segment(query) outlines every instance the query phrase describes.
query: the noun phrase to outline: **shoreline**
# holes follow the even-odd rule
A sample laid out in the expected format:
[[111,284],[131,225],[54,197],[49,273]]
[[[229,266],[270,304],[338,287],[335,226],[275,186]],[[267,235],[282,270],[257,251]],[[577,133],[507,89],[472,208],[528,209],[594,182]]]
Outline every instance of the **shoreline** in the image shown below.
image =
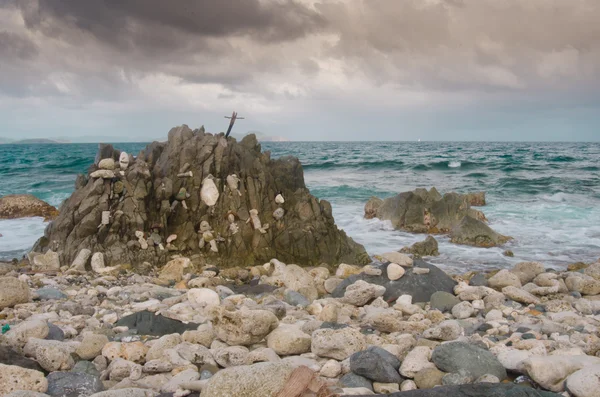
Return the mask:
[[[432,266],[396,253],[389,253],[400,265],[388,270],[389,265],[375,263],[362,267],[340,265],[334,274],[326,267],[302,268],[274,260],[262,266],[218,270],[212,267],[196,268],[185,259],[175,259],[158,272],[144,276],[125,270],[115,276],[94,274],[68,275],[60,271],[55,275],[17,272],[2,264],[3,280],[31,287],[32,297],[0,312],[0,326],[10,325],[0,343],[35,359],[49,375],[45,378],[53,388],[59,375],[83,367],[107,389],[137,388],[153,396],[165,391],[181,397],[203,389],[209,396],[229,385],[227,374],[236,374],[239,385],[281,370],[284,378],[271,387],[284,388],[294,369],[303,366],[319,384],[335,395],[370,394],[356,385],[387,393],[417,389],[437,384],[454,385],[502,381],[504,376],[521,385],[528,382],[542,390],[564,391],[564,378],[570,390],[578,384],[589,385],[589,372],[600,368],[600,339],[597,335],[600,324],[600,262],[584,268],[575,265],[570,272],[546,272],[541,264],[524,263],[511,270],[502,270],[486,280],[482,273],[448,277],[455,285],[450,292],[438,290],[427,303],[414,303],[412,295],[395,290],[388,277],[410,280],[427,279],[427,285],[441,286],[427,277],[441,277]],[[176,321],[156,335],[145,337],[120,324],[132,314],[148,311]],[[443,360],[443,355],[469,354],[475,362],[481,354],[488,360],[477,365],[492,373],[468,373],[476,369],[450,366],[468,364],[456,359]],[[372,367],[365,351],[398,360],[398,369]],[[164,319],[151,316],[152,330],[157,330]],[[173,335],[173,324],[185,325],[196,324]],[[385,300],[390,291],[400,296]],[[47,362],[47,354],[61,359]],[[374,377],[380,381],[369,380],[359,374]],[[206,368],[215,373],[209,379]],[[131,327],[147,327],[139,322]],[[340,289],[345,280],[349,287]],[[192,348],[194,356],[185,353]],[[384,280],[383,286],[373,281]]]

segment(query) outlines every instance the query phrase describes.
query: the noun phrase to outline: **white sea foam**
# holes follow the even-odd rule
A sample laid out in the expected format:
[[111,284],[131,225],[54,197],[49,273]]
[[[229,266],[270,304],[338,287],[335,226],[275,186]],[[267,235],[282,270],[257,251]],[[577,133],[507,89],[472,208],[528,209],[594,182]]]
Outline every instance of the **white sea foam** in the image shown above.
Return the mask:
[[8,220],[0,220],[0,234],[3,234],[0,238],[0,259],[9,260],[13,258],[22,256],[29,251],[38,238],[42,236],[47,223],[40,217],[28,218]]
[[461,167],[462,163],[459,161],[450,161],[448,165],[449,168],[457,168]]

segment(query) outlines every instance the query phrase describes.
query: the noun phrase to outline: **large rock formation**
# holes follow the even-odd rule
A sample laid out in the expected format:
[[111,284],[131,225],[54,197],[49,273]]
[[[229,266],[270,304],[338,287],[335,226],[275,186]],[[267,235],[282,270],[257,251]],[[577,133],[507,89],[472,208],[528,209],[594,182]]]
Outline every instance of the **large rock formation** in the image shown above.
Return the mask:
[[512,238],[498,234],[485,224],[485,215],[480,211],[471,208],[469,203],[485,204],[485,196],[481,193],[466,195],[455,193],[448,193],[442,196],[435,188],[428,190],[420,188],[412,191],[402,193],[384,200],[373,197],[365,204],[365,218],[377,218],[391,221],[394,228],[415,233],[444,234],[450,234],[453,242],[461,244],[489,247],[503,244]]
[[70,265],[82,250],[86,253],[103,252],[105,265],[149,263],[162,266],[173,254],[183,254],[201,262],[225,266],[242,266],[266,262],[272,258],[301,265],[336,264],[343,262],[364,264],[370,261],[363,248],[335,226],[330,203],[313,197],[305,186],[302,167],[297,158],[289,157],[273,160],[268,152],[263,153],[254,135],[248,135],[240,142],[222,135],[213,135],[184,125],[170,130],[167,142],[150,144],[136,157],[115,150],[111,145],[101,145],[94,165],[90,167],[88,175],[77,177],[75,193],[61,206],[59,217],[47,227],[45,234],[34,246],[34,251],[44,252],[50,249],[60,254],[61,265]]
[[10,219],[30,217],[42,217],[46,220],[50,220],[55,219],[58,215],[58,211],[56,208],[32,195],[26,194],[21,195],[8,195],[0,198],[0,219]]

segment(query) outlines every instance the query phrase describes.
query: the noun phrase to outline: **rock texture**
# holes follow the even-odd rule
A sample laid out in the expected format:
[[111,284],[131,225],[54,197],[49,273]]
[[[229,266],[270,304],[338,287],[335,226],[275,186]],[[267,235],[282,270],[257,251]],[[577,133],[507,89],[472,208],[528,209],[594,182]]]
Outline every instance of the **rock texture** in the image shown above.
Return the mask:
[[488,247],[504,244],[512,238],[501,235],[495,232],[484,223],[485,217],[480,211],[471,210],[470,206],[474,203],[481,205],[482,201],[480,195],[463,195],[456,193],[448,193],[442,196],[435,188],[428,190],[421,188],[412,191],[400,193],[396,196],[381,200],[375,197],[371,198],[365,206],[365,218],[371,218],[376,217],[382,220],[389,220],[396,229],[417,233],[442,234],[450,234],[453,243],[461,244]]
[[[110,145],[101,145],[94,165],[90,167],[89,174],[78,178],[75,193],[62,205],[60,216],[49,225],[44,236],[35,244],[34,251],[45,252],[50,249],[60,254],[60,263],[71,263],[82,249],[103,253],[105,265],[149,263],[162,266],[173,252],[189,256],[197,254],[214,264],[228,266],[263,263],[273,258],[302,265],[337,264],[341,263],[366,264],[370,260],[363,247],[356,243],[335,225],[330,204],[311,195],[305,185],[302,167],[297,158],[289,157],[273,160],[268,152],[263,153],[254,135],[248,135],[240,142],[222,135],[213,135],[184,125],[170,130],[167,142],[151,144],[136,157],[130,155],[125,163],[121,152]],[[120,170],[99,169],[99,163],[106,158],[118,161]],[[176,234],[176,240],[167,243],[167,237]]]
[[10,219],[30,217],[43,217],[46,221],[54,219],[58,216],[59,212],[56,208],[32,195],[24,194],[26,195],[8,195],[0,198],[0,219]]

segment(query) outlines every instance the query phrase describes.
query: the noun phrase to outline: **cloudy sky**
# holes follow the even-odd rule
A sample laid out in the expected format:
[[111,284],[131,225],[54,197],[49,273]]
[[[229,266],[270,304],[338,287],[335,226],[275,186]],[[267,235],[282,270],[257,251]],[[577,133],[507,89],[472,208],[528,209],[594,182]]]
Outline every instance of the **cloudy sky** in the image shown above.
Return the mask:
[[1,0],[0,5],[0,137],[17,138],[58,137],[76,140],[96,140],[108,137],[145,141],[164,138],[170,127],[185,123],[194,128],[204,124],[209,132],[226,130],[227,121],[222,117],[234,110],[247,118],[235,126],[238,132],[254,130],[295,140],[553,140],[600,140],[600,0],[109,0]]

